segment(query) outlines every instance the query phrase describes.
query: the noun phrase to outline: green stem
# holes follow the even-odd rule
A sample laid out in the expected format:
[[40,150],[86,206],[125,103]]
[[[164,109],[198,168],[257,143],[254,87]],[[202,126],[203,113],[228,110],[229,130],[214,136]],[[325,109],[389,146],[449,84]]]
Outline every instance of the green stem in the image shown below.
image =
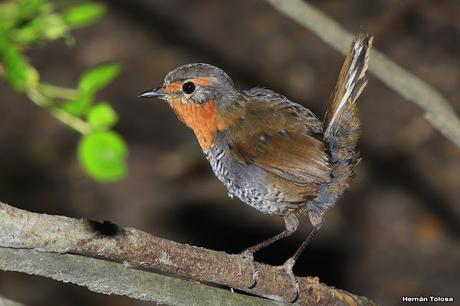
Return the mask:
[[27,93],[28,97],[36,104],[41,107],[47,110],[57,119],[75,130],[83,135],[91,132],[91,127],[88,123],[81,119],[69,113],[64,110],[59,108],[55,108],[51,106],[51,101],[46,98],[39,90],[35,89],[30,89]]
[[79,95],[78,91],[72,88],[66,88],[44,83],[40,83],[38,86],[40,92],[44,95],[48,97],[65,99],[66,100],[71,100],[77,98]]

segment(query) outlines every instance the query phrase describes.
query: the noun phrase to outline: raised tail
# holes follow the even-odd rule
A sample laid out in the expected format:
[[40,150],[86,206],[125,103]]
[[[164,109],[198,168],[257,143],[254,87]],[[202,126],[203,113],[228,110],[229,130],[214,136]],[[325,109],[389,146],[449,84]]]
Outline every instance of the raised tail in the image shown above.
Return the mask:
[[324,140],[328,148],[329,157],[332,165],[332,174],[331,181],[320,186],[318,197],[313,202],[309,203],[308,212],[311,223],[317,229],[322,226],[324,220],[323,216],[328,207],[334,205],[337,199],[347,187],[353,177],[355,165],[359,162],[359,154],[356,148],[359,136],[360,128],[360,123],[357,110],[356,102],[367,83],[366,72],[368,64],[369,51],[372,45],[373,37],[361,34],[354,41],[341,69],[340,75],[333,92],[324,119]]
[[355,153],[355,149],[359,136],[360,123],[356,105],[357,100],[367,83],[366,70],[367,70],[369,53],[374,38],[367,35],[360,34],[354,41],[345,59],[337,82],[331,97],[324,119],[324,139],[329,146],[331,161],[335,163],[342,161],[350,161],[356,158]]

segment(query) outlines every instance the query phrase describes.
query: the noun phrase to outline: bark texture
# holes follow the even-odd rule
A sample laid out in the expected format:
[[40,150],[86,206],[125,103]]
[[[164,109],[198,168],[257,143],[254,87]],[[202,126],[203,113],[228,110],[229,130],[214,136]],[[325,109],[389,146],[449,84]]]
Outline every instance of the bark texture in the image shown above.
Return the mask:
[[[63,281],[69,281],[90,287],[95,287],[82,281],[73,281],[67,276],[76,270],[83,279],[102,277],[103,273],[94,273],[90,262],[86,262],[82,257],[90,257],[123,264],[123,267],[115,266],[106,269],[114,271],[110,275],[127,274],[130,268],[154,272],[237,289],[259,296],[282,302],[289,302],[294,294],[294,289],[287,275],[268,265],[256,263],[259,273],[259,280],[254,288],[249,289],[252,282],[252,270],[250,264],[242,257],[179,243],[156,237],[132,228],[121,228],[109,222],[100,223],[87,220],[33,213],[0,203],[0,247],[1,269],[18,271],[50,277]],[[321,284],[318,278],[312,277],[299,277],[301,292],[297,304],[302,305],[376,305],[372,300]],[[140,274],[131,280],[118,283],[122,287],[126,284],[143,284],[143,278],[151,274]],[[98,288],[97,292],[124,294],[138,298],[142,297],[121,291]],[[184,290],[183,285],[168,286],[166,291],[173,295]],[[62,263],[48,266],[49,270],[44,270],[46,260]],[[59,253],[50,255],[55,257],[42,257],[43,253]],[[139,289],[143,296],[151,291]],[[81,256],[62,255],[58,254],[75,254]],[[217,289],[208,286],[210,291]],[[34,250],[15,250],[11,249],[30,249]],[[118,286],[115,281],[111,286]],[[161,301],[152,297],[150,300]],[[192,292],[186,288],[185,292]]]

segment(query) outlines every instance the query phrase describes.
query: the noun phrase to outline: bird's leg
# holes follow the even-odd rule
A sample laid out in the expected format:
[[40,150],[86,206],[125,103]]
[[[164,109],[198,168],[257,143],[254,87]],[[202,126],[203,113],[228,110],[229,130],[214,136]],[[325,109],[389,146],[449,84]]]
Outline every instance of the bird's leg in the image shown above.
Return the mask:
[[298,299],[300,292],[300,288],[299,283],[295,276],[293,272],[293,267],[297,260],[308,245],[309,245],[313,238],[319,231],[322,225],[322,223],[316,224],[310,232],[307,237],[296,251],[290,258],[286,260],[284,264],[276,268],[279,270],[285,271],[288,275],[295,289],[295,295],[291,302],[294,303]]
[[254,258],[254,253],[270,245],[279,240],[290,236],[297,230],[299,223],[298,218],[293,214],[289,214],[291,215],[284,216],[285,226],[285,230],[282,232],[255,245],[244,250],[241,254],[245,259],[249,260],[253,270],[253,277],[251,286],[248,288],[253,288],[257,284],[258,278],[258,271],[255,265]]

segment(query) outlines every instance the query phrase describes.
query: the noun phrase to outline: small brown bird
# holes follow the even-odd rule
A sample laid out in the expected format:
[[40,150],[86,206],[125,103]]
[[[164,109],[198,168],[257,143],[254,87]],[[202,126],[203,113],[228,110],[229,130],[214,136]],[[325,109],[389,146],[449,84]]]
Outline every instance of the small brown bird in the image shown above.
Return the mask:
[[296,260],[323,224],[325,211],[333,205],[349,184],[353,176],[355,167],[360,160],[356,147],[360,130],[356,101],[368,81],[365,75],[372,38],[366,35],[359,35],[355,40],[344,62],[335,88],[331,96],[323,122],[316,117],[311,111],[279,94],[264,88],[255,88],[245,91],[237,89],[228,75],[219,68],[201,63],[184,65],[168,73],[162,86],[142,93],[138,97],[156,97],[166,101],[184,124],[193,130],[205,155],[218,179],[224,183],[231,197],[235,196],[245,203],[264,213],[283,216],[286,228],[283,232],[245,250],[242,254],[251,261],[254,269],[254,286],[257,281],[257,272],[253,260],[253,253],[273,243],[294,233],[299,225],[298,216],[307,212],[313,228],[309,235],[292,257],[287,260],[281,268],[287,272],[294,284],[298,297],[299,287],[292,270]]

